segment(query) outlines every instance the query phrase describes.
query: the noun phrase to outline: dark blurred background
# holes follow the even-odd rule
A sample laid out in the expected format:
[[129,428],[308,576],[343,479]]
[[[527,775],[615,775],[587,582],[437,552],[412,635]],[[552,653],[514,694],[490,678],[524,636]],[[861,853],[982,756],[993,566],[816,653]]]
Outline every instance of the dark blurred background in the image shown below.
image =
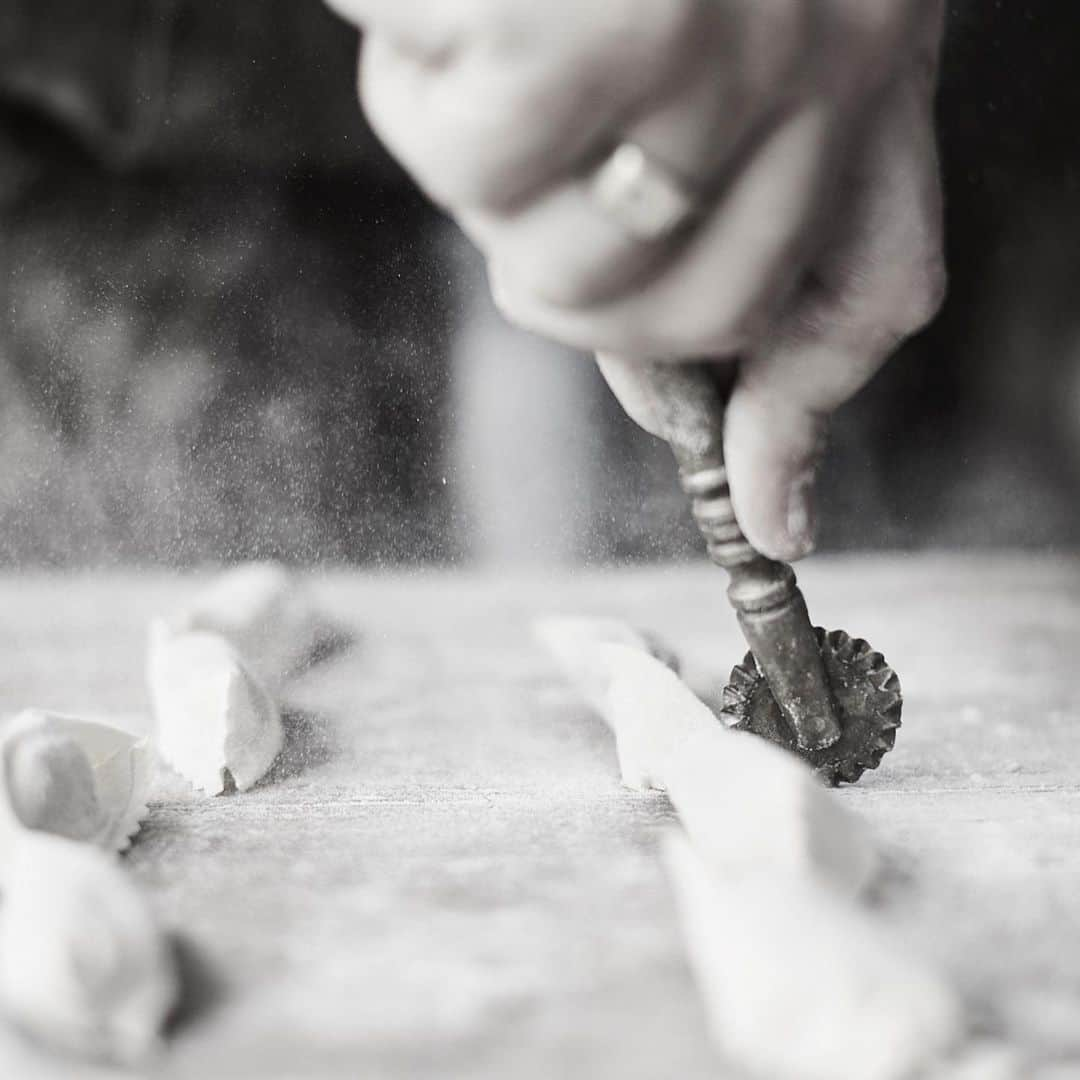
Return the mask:
[[[355,37],[315,1],[260,0],[218,4],[202,0],[8,0],[0,14],[0,290],[0,563],[12,566],[186,563],[255,557],[362,562],[578,563],[682,555],[697,548],[666,452],[622,417],[588,360],[509,329],[492,311],[477,258],[389,160],[366,130],[354,99]],[[1069,0],[951,6],[940,105],[952,291],[943,313],[838,417],[824,477],[823,549],[934,546],[1073,546],[1080,537],[1080,138],[1074,122],[1080,103],[1080,8]]]

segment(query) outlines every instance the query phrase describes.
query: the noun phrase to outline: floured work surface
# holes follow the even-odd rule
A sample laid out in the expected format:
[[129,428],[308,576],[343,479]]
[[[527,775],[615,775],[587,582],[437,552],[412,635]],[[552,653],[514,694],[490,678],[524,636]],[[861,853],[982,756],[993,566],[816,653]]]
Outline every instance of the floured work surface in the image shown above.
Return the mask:
[[[685,657],[687,678],[699,687],[710,666],[720,683],[745,651],[723,596],[724,574],[697,566],[577,575],[560,580],[334,575],[318,587],[327,607],[360,634],[354,651],[297,684],[285,755],[266,782],[246,794],[208,799],[168,780],[126,860],[168,924],[183,933],[196,960],[187,1019],[154,1072],[164,1077],[597,1077],[724,1077],[708,1040],[657,850],[657,832],[672,817],[665,796],[623,790],[609,733],[564,683],[529,633],[533,617],[556,611],[615,615],[661,632]],[[799,574],[816,621],[872,639],[902,676],[906,702],[896,750],[840,798],[866,815],[892,859],[882,903],[931,955],[941,958],[991,1030],[1006,1022],[1053,1056],[1079,1047],[1080,934],[1080,562],[967,557],[817,560]],[[194,586],[191,580],[134,575],[0,579],[0,707],[131,714],[133,726],[147,710],[141,674],[146,617],[173,606]],[[27,1078],[83,1075],[0,1034],[0,1074]]]

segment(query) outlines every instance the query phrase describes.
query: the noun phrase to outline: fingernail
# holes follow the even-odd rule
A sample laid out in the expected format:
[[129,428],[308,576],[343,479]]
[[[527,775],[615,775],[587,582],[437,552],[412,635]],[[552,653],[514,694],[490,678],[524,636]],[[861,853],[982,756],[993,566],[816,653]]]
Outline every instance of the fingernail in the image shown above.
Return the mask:
[[799,473],[792,482],[788,494],[786,524],[790,553],[789,558],[800,558],[810,553],[814,547],[815,517],[815,505],[813,496],[817,469],[810,467]]

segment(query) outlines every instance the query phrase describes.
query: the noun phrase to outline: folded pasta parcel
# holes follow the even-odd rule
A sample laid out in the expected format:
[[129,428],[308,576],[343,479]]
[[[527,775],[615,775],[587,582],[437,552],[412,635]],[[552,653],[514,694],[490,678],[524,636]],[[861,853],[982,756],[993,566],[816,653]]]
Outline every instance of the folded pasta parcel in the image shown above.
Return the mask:
[[139,1062],[158,1047],[163,1024],[178,997],[178,979],[172,950],[143,896],[117,863],[115,856],[90,845],[40,831],[23,829],[3,854],[3,905],[0,909],[0,1007],[11,1022],[40,1042],[84,1058],[129,1064]]
[[26,709],[0,724],[0,785],[12,824],[86,842],[114,852],[125,849],[147,814],[147,795],[152,775],[153,755],[148,738],[130,733],[105,722],[37,709]]

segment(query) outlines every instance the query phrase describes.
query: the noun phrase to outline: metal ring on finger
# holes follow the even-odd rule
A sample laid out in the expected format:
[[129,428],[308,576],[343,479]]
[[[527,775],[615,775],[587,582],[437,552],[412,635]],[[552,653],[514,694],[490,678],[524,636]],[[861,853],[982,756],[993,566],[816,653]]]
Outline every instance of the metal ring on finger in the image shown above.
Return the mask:
[[591,178],[591,189],[594,202],[608,218],[614,221],[631,236],[646,242],[662,240],[680,229],[698,215],[700,200],[688,185],[670,169],[653,158],[634,142],[621,142],[598,167]]

